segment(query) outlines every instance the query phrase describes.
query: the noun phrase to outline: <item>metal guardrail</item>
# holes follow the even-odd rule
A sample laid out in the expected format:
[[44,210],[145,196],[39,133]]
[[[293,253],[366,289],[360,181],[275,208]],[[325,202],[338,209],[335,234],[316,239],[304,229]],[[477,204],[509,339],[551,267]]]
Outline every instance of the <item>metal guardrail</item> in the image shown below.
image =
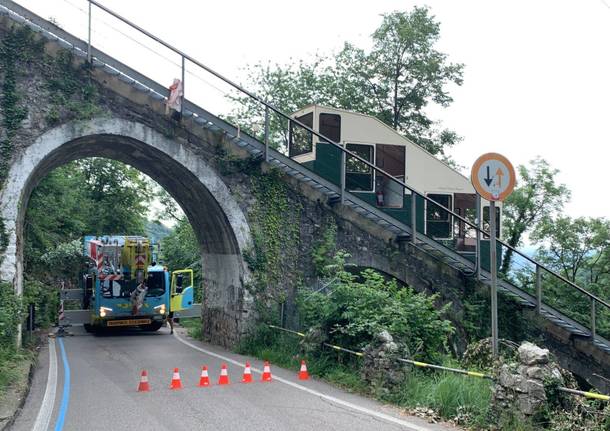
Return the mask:
[[[450,372],[472,377],[484,378],[485,379],[495,381],[494,377],[484,373],[462,369],[447,367],[404,358],[397,358],[397,361],[410,364],[418,367]],[[560,391],[576,395],[583,396],[587,398],[605,401],[610,401],[610,396],[593,392],[577,390],[563,387],[558,387]],[[352,354],[359,357],[363,357],[364,353],[356,351],[339,346],[326,343],[322,343],[324,346],[329,347],[335,350],[342,351]],[[266,325],[271,328],[302,337],[306,336],[304,333],[287,329],[273,325]]]
[[[88,27],[88,43],[79,43],[79,49],[86,51],[86,58],[95,64],[97,55],[103,60],[106,56],[91,45],[91,10],[93,6],[115,18],[180,56],[183,82],[185,73],[186,61],[190,62],[253,100],[265,109],[265,116],[264,157],[268,161],[269,139],[269,116],[270,112],[277,114],[291,125],[295,125],[305,130],[322,141],[330,144],[341,152],[343,161],[348,156],[359,161],[368,167],[374,172],[387,178],[411,193],[411,241],[415,246],[418,242],[418,234],[415,221],[416,207],[417,203],[415,197],[419,196],[424,202],[435,206],[451,215],[453,219],[462,223],[470,229],[474,229],[478,236],[489,237],[489,233],[476,224],[431,199],[360,156],[348,150],[344,147],[284,113],[253,93],[249,91],[166,42],[98,2],[94,0],[86,0],[89,6]],[[598,311],[597,303],[610,311],[610,304],[606,301],[591,293],[542,264],[501,240],[497,239],[498,244],[534,265],[537,275],[535,279],[536,289],[536,308],[540,311],[543,305],[541,292],[542,286],[542,271],[549,274],[557,280],[582,294],[590,300],[591,308],[589,327],[590,334],[595,341],[596,335],[596,318]],[[479,271],[480,253],[480,247],[477,247],[477,264],[469,261],[465,264],[473,268],[473,273]],[[7,4],[17,10],[30,12],[9,0],[0,0],[0,4]],[[166,90],[158,84],[153,86],[157,96],[162,95]],[[343,201],[346,191],[344,178],[341,179],[340,192]],[[126,66],[124,67],[139,80],[142,75]],[[183,106],[187,108],[192,104],[185,99]],[[522,288],[512,284],[515,288],[525,292]],[[64,33],[60,28],[52,31]]]

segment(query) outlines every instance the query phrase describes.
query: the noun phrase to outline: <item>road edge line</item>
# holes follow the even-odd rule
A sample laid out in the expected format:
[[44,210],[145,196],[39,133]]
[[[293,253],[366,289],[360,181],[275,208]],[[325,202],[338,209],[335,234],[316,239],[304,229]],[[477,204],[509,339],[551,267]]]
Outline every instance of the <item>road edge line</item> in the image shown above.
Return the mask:
[[[431,428],[424,428],[420,426],[406,422],[398,418],[357,405],[317,391],[279,377],[274,376],[272,380],[278,381],[294,388],[334,403],[379,419],[403,426],[415,431],[431,431]],[[182,338],[177,333],[173,333],[175,338],[182,343],[205,354],[215,357],[240,367],[244,367],[245,364],[197,346]],[[252,371],[261,374],[262,370],[251,367]]]
[[55,427],[55,431],[61,431],[63,428],[68,407],[70,395],[70,369],[68,361],[67,356],[62,338],[59,338],[59,342],[64,370],[64,381],[62,397],[60,408],[57,420]]
[[57,382],[57,362],[55,342],[55,338],[48,338],[49,354],[49,367],[46,387],[42,402],[32,429],[34,431],[44,431],[48,430],[55,402]]

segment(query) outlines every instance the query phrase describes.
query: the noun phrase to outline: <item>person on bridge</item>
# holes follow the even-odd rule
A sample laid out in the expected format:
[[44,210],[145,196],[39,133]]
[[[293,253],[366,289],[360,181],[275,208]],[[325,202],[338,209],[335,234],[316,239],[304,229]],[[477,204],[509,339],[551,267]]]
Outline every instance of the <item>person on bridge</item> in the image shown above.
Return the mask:
[[132,308],[132,315],[137,315],[142,307],[144,303],[144,299],[148,290],[148,287],[144,279],[134,290],[131,294],[130,297]]
[[182,109],[183,87],[182,82],[178,79],[174,79],[173,83],[169,88],[169,94],[168,99],[166,102],[166,115],[169,115],[171,109],[171,118],[176,121],[180,121],[182,113]]

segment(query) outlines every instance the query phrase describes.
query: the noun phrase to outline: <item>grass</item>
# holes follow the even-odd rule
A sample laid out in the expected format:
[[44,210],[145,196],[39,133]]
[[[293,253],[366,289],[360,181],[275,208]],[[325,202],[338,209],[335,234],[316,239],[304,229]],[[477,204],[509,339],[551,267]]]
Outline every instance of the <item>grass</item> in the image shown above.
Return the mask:
[[[405,408],[426,407],[433,409],[444,419],[452,419],[459,416],[464,424],[477,428],[488,426],[490,417],[491,384],[488,380],[455,374],[414,369],[406,381],[393,392],[380,399]],[[310,374],[353,392],[375,396],[370,387],[360,376],[360,359],[328,350],[305,358]],[[298,370],[301,361],[299,339],[289,334],[278,333],[265,327],[259,327],[252,335],[242,342],[238,349],[239,353],[252,355],[288,369]],[[456,366],[455,362],[445,365]]]
[[490,413],[491,387],[491,382],[485,379],[475,378],[447,372],[442,372],[413,370],[406,381],[401,385],[397,391],[389,396],[388,400],[394,403],[407,408],[422,407],[427,407],[436,411],[442,418],[449,419],[460,416],[461,420],[471,425],[483,426],[488,421]]
[[202,325],[201,318],[181,318],[179,322],[180,326],[186,328],[189,336],[193,338],[201,341],[203,339],[202,332]]
[[7,393],[7,388],[23,385],[27,380],[29,369],[29,365],[34,357],[34,353],[28,350],[24,350],[17,352],[14,348],[6,346],[0,346],[0,395]]

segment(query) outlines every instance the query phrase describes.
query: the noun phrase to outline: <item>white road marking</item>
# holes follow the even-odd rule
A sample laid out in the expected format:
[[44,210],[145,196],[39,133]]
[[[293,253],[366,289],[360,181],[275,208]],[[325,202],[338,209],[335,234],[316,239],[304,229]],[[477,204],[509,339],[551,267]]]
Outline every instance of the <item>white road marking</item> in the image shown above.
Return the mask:
[[33,427],[33,431],[44,431],[48,430],[55,402],[56,389],[57,383],[57,364],[55,342],[55,338],[49,338],[49,369],[46,388],[42,402],[35,422]]
[[[371,416],[396,424],[406,427],[410,430],[415,431],[430,431],[430,428],[425,428],[386,414],[365,408],[357,405],[317,391],[278,377],[273,376],[273,381],[278,381],[294,388],[334,403]],[[173,333],[177,340],[186,345],[205,354],[212,356],[230,363],[244,368],[245,364],[199,347],[181,338],[177,333]],[[262,374],[261,370],[251,367],[251,371]]]

